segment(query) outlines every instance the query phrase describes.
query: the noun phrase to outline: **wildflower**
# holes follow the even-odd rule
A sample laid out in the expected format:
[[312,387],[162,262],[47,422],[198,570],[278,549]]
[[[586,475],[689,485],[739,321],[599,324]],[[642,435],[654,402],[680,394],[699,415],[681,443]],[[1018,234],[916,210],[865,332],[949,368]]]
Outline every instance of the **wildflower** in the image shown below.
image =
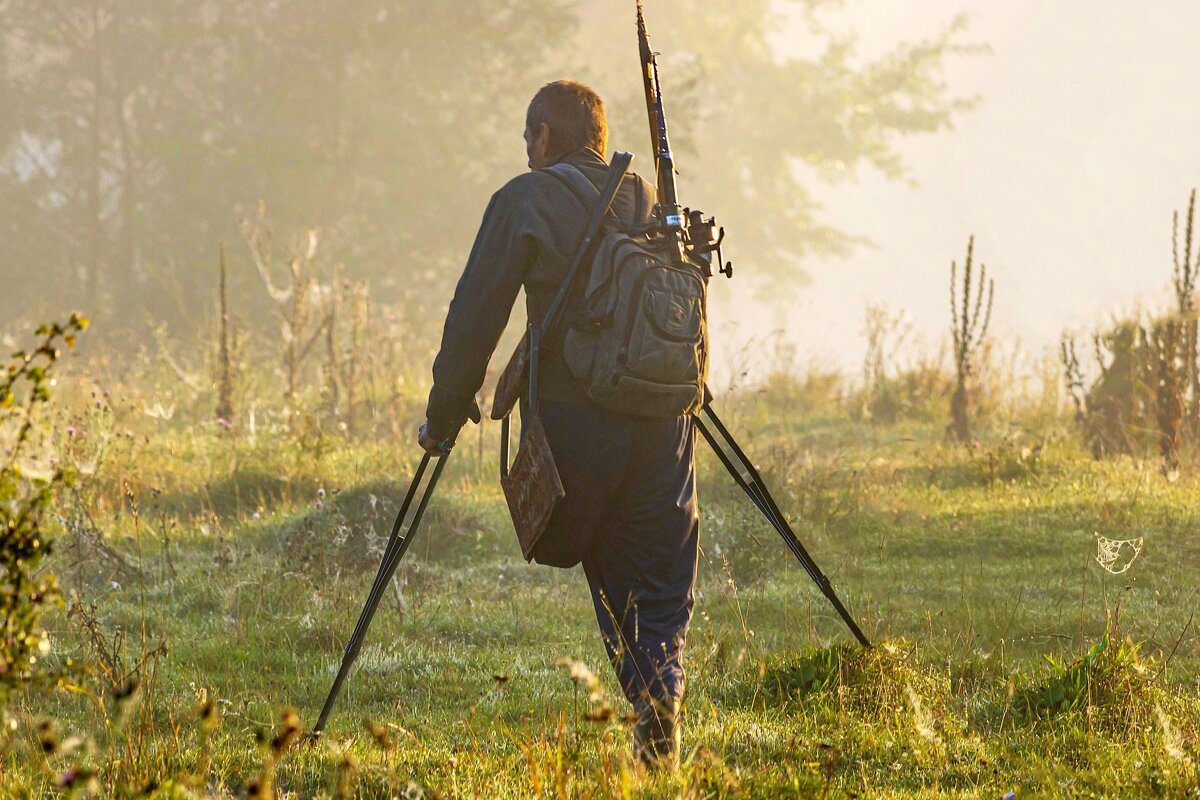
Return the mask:
[[390,750],[394,748],[396,744],[387,727],[378,723],[370,719],[368,719],[363,722],[377,745],[383,749]]
[[72,427],[68,427],[66,430],[67,434],[72,437],[76,435],[76,428]]
[[37,727],[37,732],[39,743],[43,752],[48,755],[54,754],[59,749],[59,739],[53,723],[49,721],[41,721]]
[[567,667],[569,678],[576,683],[584,683],[589,686],[594,686],[598,683],[598,679],[585,663],[568,657],[560,657],[554,661],[556,666]]
[[319,509],[323,508],[323,504],[322,501],[318,500],[314,503],[314,508]]
[[325,497],[326,493],[325,489],[322,487],[317,490],[318,497],[323,498]]
[[228,429],[230,425],[229,421],[222,417],[220,417],[216,420],[218,425],[224,429]]
[[293,710],[289,709],[284,712],[281,728],[271,742],[271,749],[276,758],[282,755],[300,732],[299,719]]

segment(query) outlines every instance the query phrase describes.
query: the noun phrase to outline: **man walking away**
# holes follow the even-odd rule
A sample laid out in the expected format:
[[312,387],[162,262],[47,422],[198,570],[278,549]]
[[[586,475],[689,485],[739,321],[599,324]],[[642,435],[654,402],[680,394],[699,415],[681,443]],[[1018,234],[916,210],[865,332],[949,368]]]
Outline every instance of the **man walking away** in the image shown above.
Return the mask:
[[[653,767],[672,767],[678,763],[679,737],[678,708],[685,684],[681,656],[692,611],[699,528],[694,469],[693,428],[691,416],[655,417],[615,413],[595,405],[569,369],[561,351],[561,336],[542,343],[539,373],[540,415],[565,491],[533,555],[539,563],[562,567],[583,563],[603,640],[624,692],[638,714],[633,745],[640,760]],[[492,197],[447,314],[440,350],[433,365],[434,382],[418,441],[427,452],[437,455],[449,447],[468,418],[480,421],[475,398],[520,288],[526,288],[528,319],[543,319],[584,235],[592,205],[549,167],[560,163],[576,169],[599,189],[606,175],[607,127],[602,99],[589,87],[563,79],[540,88],[529,105],[524,133],[530,171],[511,180]],[[655,187],[636,175],[627,175],[612,206],[618,224],[627,231],[648,224],[655,201]],[[573,321],[569,305],[565,325]]]

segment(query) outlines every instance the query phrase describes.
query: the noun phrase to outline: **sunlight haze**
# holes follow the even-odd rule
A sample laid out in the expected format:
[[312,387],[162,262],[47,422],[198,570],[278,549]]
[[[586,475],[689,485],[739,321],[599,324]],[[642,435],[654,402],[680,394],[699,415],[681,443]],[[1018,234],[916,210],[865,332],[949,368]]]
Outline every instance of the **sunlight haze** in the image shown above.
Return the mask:
[[[848,4],[840,18],[859,33],[864,55],[879,51],[898,41],[930,37],[962,11],[970,17],[964,40],[989,45],[991,53],[953,58],[946,78],[955,94],[981,96],[978,109],[963,115],[952,131],[915,137],[900,144],[916,186],[889,181],[870,168],[838,187],[818,189],[828,222],[874,241],[851,257],[808,264],[811,281],[788,312],[787,338],[806,356],[832,366],[854,368],[862,357],[861,319],[868,302],[908,311],[933,348],[948,328],[947,284],[950,259],[962,262],[968,234],[976,235],[976,254],[997,282],[993,330],[1036,352],[1056,345],[1063,328],[1090,330],[1112,311],[1129,310],[1138,298],[1155,307],[1165,304],[1171,277],[1171,211],[1186,207],[1188,193],[1200,180],[1196,139],[1200,126],[1200,107],[1190,86],[1200,69],[1200,49],[1194,44],[1200,9],[1195,3],[959,2],[952,0],[920,0],[916,2]],[[781,48],[803,52],[804,35],[780,36]]]

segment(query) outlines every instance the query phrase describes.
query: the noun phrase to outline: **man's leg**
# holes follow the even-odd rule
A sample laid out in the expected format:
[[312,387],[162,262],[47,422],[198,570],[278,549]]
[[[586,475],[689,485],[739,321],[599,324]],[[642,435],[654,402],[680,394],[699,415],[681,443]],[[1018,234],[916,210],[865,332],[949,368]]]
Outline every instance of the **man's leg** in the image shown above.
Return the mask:
[[684,687],[682,651],[692,611],[699,527],[695,491],[693,431],[691,418],[631,418],[632,442],[630,460],[617,493],[613,514],[599,532],[584,562],[600,628],[623,690],[649,727],[640,732],[658,740],[665,757],[673,758],[674,714]]

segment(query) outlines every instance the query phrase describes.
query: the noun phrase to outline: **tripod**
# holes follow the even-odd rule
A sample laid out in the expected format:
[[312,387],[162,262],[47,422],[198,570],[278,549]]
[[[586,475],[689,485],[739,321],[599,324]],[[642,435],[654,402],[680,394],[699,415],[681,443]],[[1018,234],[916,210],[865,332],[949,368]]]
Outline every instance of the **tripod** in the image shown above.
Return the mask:
[[[788,523],[754,466],[712,408],[709,402],[695,416],[696,426],[734,480],[780,536],[822,593],[830,602],[862,646],[871,647],[870,642],[838,597],[829,580],[816,565]],[[438,458],[407,526],[404,524],[432,457],[426,453],[418,467],[392,528],[390,537],[365,605],[345,649],[342,663],[313,730],[316,735],[323,730],[342,687],[360,651],[368,629],[384,593],[416,532],[448,458],[448,454]]]

